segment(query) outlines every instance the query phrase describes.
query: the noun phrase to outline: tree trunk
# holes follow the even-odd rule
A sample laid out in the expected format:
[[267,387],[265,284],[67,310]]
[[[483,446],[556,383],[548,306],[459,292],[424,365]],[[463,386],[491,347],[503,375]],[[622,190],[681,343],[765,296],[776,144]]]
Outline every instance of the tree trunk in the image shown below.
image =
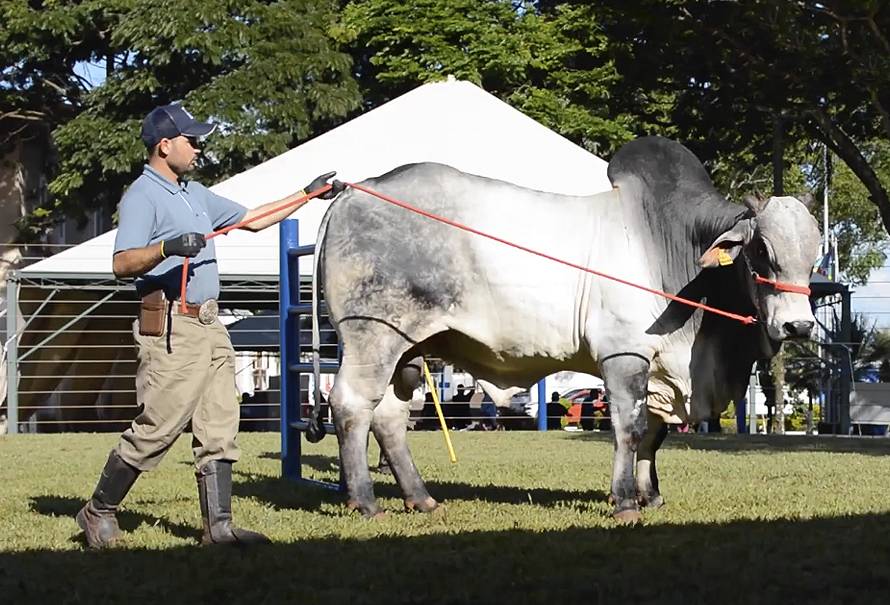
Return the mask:
[[784,415],[784,404],[785,364],[787,355],[783,343],[780,347],[779,351],[773,358],[771,362],[771,371],[775,392],[775,423],[774,432],[777,434],[784,434],[785,430]]
[[813,397],[812,393],[808,388],[808,405],[806,423],[806,435],[814,435],[813,402]]
[[784,184],[783,180],[784,162],[784,140],[782,118],[779,114],[774,115],[773,132],[773,154],[772,158],[773,170],[773,196],[784,196]]

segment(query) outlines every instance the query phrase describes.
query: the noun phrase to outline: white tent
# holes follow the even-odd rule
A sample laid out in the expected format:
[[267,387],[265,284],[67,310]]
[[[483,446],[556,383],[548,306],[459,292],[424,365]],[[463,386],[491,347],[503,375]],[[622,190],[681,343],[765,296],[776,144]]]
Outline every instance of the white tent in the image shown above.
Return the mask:
[[[336,170],[340,180],[355,182],[384,173],[402,164],[423,161],[441,162],[471,173],[504,180],[535,189],[582,196],[611,188],[606,173],[606,162],[545,127],[471,83],[451,80],[423,85],[304,144],[212,187],[214,191],[250,207],[285,197],[325,171]],[[278,234],[275,228],[255,234],[238,230],[216,241],[220,273],[223,279],[274,277],[278,275]],[[110,278],[114,230],[21,270],[23,277],[59,278]],[[330,202],[315,199],[293,216],[300,220],[300,242],[314,243],[321,218]],[[300,263],[303,272],[311,271],[311,263]]]

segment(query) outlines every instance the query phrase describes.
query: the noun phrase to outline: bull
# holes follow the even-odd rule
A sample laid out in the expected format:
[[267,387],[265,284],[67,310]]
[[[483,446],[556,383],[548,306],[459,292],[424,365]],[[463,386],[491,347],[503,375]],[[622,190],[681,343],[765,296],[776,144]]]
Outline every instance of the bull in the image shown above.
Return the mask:
[[607,167],[614,190],[589,196],[569,196],[532,190],[432,163],[406,165],[360,184],[439,215],[582,266],[605,268],[627,281],[758,319],[753,326],[644,292],[445,225],[385,203],[358,189],[347,189],[328,210],[319,229],[315,276],[322,281],[329,314],[342,344],[342,361],[330,397],[350,506],[368,516],[379,514],[365,451],[372,430],[404,495],[406,508],[427,511],[437,508],[414,464],[406,440],[409,401],[420,380],[418,356],[434,354],[503,389],[528,385],[556,371],[573,370],[602,376],[611,402],[615,446],[610,496],[617,520],[632,522],[640,519],[640,506],[662,505],[655,456],[667,433],[667,423],[711,418],[742,397],[753,361],[773,357],[783,339],[807,337],[815,322],[806,292],[819,242],[818,226],[803,203],[792,197],[747,200],[745,207],[728,202],[715,189],[701,162],[681,144],[655,136],[626,143]]

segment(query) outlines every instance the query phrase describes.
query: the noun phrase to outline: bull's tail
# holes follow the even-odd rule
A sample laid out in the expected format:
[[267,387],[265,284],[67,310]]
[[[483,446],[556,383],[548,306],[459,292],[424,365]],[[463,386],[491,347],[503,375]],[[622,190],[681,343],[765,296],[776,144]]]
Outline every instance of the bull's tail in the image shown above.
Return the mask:
[[314,389],[314,402],[312,411],[306,431],[307,440],[312,443],[318,442],[325,437],[326,432],[321,415],[320,358],[320,329],[319,304],[321,289],[321,279],[320,270],[323,251],[323,245],[328,225],[336,200],[327,210],[320,224],[315,245],[315,252],[313,260],[312,299],[311,307],[312,319],[312,350]]

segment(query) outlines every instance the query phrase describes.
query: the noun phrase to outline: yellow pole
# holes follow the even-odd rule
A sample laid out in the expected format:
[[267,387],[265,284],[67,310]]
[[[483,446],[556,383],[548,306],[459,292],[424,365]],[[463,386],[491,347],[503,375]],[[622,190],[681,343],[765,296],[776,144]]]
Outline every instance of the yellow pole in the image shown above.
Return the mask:
[[452,444],[449,431],[442,412],[438,391],[434,383],[426,362],[424,359],[423,364],[424,375],[426,379],[427,385],[433,397],[435,407],[445,439],[451,462],[456,464],[457,460]]

